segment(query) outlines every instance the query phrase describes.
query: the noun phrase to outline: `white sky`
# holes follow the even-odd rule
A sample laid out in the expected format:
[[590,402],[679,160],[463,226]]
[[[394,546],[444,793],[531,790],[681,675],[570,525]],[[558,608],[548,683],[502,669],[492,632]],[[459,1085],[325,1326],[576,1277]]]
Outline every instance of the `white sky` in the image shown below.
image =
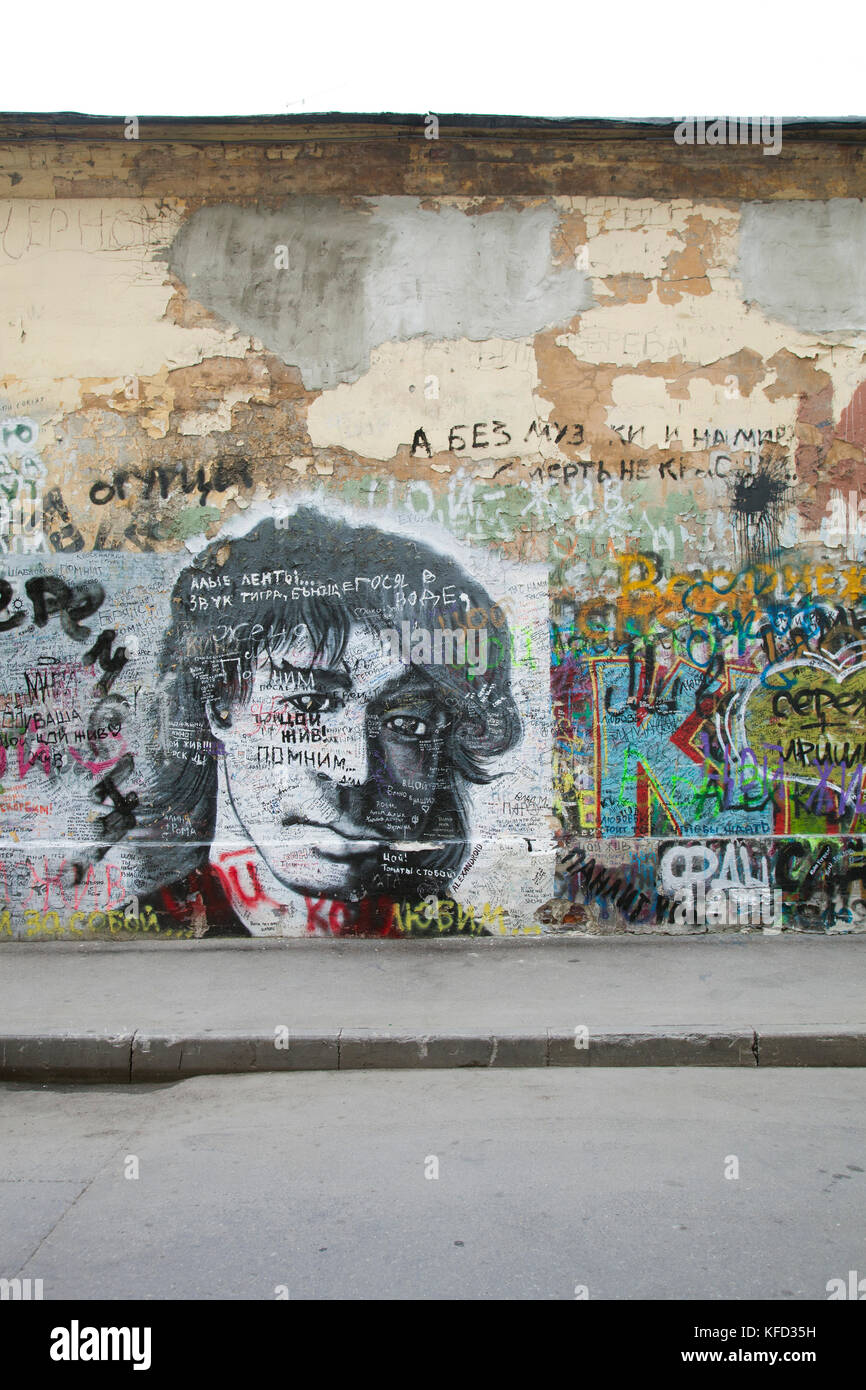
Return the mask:
[[316,111],[508,114],[546,116],[866,116],[866,12],[860,0],[783,0],[712,0],[706,4],[655,4],[630,0],[498,0],[309,0],[302,6],[290,0],[207,0],[7,0],[3,14],[0,110],[153,115],[302,114]]

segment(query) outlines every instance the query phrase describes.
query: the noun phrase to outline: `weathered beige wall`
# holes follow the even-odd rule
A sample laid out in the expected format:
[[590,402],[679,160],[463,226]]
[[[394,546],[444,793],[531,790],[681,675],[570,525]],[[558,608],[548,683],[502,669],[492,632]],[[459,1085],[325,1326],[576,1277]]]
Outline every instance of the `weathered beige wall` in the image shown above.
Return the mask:
[[[866,444],[866,222],[862,131],[793,129],[774,158],[753,147],[678,147],[669,129],[534,126],[447,130],[425,141],[423,125],[162,123],[126,141],[122,123],[0,118],[0,526],[4,663],[0,809],[6,935],[120,931],[299,933],[721,930],[742,924],[741,889],[757,889],[771,927],[849,930],[861,927],[860,790],[866,747],[864,448]],[[351,633],[343,653],[317,654],[310,601],[345,603]],[[460,634],[463,661],[438,660],[402,624]],[[334,667],[350,684],[335,702],[317,686]],[[390,665],[381,657],[382,626],[400,635]],[[239,695],[226,674],[232,662],[253,684]]]

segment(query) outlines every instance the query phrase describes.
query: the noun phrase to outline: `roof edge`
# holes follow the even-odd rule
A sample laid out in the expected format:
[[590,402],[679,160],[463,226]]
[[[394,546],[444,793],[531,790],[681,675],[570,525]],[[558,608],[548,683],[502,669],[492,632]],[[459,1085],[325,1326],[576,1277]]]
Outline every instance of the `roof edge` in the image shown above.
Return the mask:
[[[443,131],[475,138],[508,136],[516,138],[550,137],[567,140],[671,140],[676,127],[685,119],[749,119],[781,122],[786,139],[797,142],[866,143],[866,117],[646,117],[642,118],[550,117],[456,113],[360,113],[320,112],[297,114],[282,113],[239,116],[194,116],[138,115],[138,140],[179,142],[222,141],[244,143],[281,139],[309,139],[395,138],[424,129],[425,115],[435,114]],[[90,141],[123,139],[129,115],[97,115],[68,112],[0,112],[0,140],[86,139]]]

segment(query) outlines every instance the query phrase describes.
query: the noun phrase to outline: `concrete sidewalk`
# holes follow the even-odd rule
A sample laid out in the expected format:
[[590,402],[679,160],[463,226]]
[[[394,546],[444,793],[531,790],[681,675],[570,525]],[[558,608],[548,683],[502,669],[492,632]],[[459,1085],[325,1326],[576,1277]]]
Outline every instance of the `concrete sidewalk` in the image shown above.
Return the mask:
[[716,1066],[866,1066],[866,936],[746,935],[727,933],[713,936],[395,941],[300,940],[137,943],[11,943],[0,945],[0,1079],[164,1080],[205,1073],[378,1067],[711,1065]]

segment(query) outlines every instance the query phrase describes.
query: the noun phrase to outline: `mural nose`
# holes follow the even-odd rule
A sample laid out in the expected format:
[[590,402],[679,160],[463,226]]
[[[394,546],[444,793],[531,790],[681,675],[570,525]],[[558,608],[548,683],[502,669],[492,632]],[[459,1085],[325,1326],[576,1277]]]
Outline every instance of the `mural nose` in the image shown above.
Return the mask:
[[366,731],[363,712],[347,711],[339,721],[331,726],[324,765],[317,770],[317,777],[339,786],[362,786],[369,778],[369,760]]
[[352,733],[344,742],[339,759],[344,765],[334,769],[335,779],[339,785],[362,786],[369,778],[369,758],[366,734],[362,726],[360,730]]

